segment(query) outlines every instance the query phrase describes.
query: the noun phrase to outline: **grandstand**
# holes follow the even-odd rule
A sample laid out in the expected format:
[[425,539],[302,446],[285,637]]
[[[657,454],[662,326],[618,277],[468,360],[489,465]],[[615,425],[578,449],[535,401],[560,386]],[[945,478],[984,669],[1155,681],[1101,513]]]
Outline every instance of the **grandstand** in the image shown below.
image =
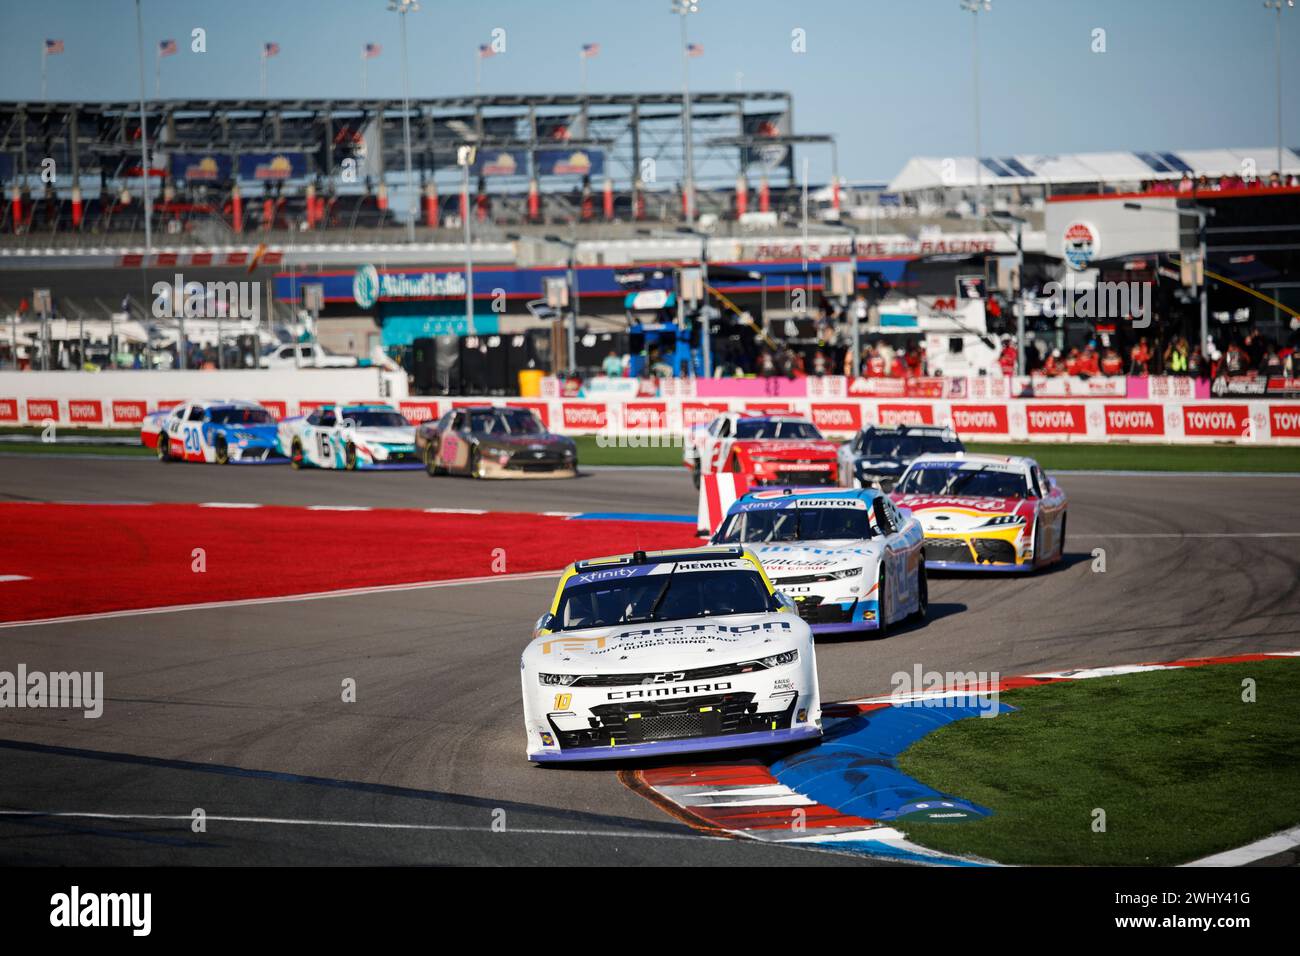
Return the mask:
[[[397,239],[407,210],[396,208],[391,196],[406,185],[404,120],[409,118],[413,174],[420,195],[415,214],[425,240],[459,227],[466,212],[480,223],[521,228],[625,222],[681,222],[684,173],[682,97],[674,93],[461,96],[414,100],[405,116],[400,99],[157,101],[146,106],[155,232],[173,242],[211,244],[240,236],[308,231]],[[131,103],[7,103],[0,103],[0,182],[5,187],[0,234],[75,245],[80,237],[126,237],[143,231],[139,106]],[[833,136],[792,131],[793,99],[787,91],[694,93],[691,115],[700,215],[764,228],[799,214],[801,197],[795,173],[795,147],[829,148],[833,169],[837,162]],[[463,208],[459,148],[468,145],[478,149],[470,171],[469,210]],[[50,159],[59,173],[53,182],[42,176]]]

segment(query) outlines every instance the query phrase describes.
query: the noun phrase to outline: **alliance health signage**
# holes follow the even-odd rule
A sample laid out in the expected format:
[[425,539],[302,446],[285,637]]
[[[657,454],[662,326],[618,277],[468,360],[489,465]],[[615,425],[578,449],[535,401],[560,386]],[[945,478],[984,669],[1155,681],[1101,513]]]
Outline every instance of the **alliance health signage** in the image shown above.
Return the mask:
[[359,307],[366,309],[373,307],[378,300],[416,300],[463,296],[466,292],[465,275],[461,272],[380,272],[372,265],[365,265],[355,271],[352,281],[352,298]]

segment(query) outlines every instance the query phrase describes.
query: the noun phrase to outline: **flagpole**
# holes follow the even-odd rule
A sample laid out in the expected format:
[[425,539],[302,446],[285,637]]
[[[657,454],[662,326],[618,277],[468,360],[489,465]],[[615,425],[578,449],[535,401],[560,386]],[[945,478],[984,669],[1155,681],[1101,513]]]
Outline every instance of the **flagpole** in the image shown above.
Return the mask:
[[361,69],[361,77],[362,99],[366,98],[367,92],[367,58],[365,49],[363,46]]
[[265,100],[267,93],[267,58],[265,48],[261,56],[260,87],[261,97]]
[[481,92],[481,66],[483,57],[481,51],[476,51],[475,68],[475,93],[477,97]]
[[42,102],[47,101],[47,76],[46,65],[48,56],[47,47],[43,40],[42,45],[41,78],[41,96]]
[[156,56],[155,98],[161,100],[160,86],[161,82],[161,69],[162,51],[160,46]]

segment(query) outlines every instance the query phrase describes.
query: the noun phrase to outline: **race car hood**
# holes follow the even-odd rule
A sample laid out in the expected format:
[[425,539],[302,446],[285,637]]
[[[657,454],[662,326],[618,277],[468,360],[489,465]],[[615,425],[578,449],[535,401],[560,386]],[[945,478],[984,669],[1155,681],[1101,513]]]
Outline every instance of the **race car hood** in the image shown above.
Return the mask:
[[481,444],[513,449],[527,448],[540,445],[549,448],[567,448],[572,444],[571,440],[558,435],[546,433],[531,435],[475,435]]
[[388,427],[358,427],[350,431],[355,440],[361,443],[389,445],[413,445],[415,430],[414,426],[396,427]]
[[945,496],[895,494],[890,497],[899,507],[909,510],[917,518],[926,534],[962,533],[989,526],[989,522],[1007,516],[1018,516],[1026,525],[1033,521],[1036,499]]
[[735,440],[734,448],[750,457],[793,458],[828,460],[837,460],[838,447],[835,442],[811,440],[755,439],[751,440]]
[[906,468],[907,462],[898,459],[878,458],[859,456],[853,459],[854,465],[859,468],[874,473],[900,473]]
[[275,442],[277,437],[278,425],[271,423],[265,424],[243,425],[236,424],[215,426],[216,433],[224,435],[227,441],[256,444],[269,444]]
[[783,578],[873,566],[882,555],[883,543],[875,540],[840,539],[828,540],[746,545],[759,560],[778,589]]
[[773,612],[756,614],[707,617],[556,632],[540,636],[530,644],[524,659],[539,670],[569,674],[622,673],[633,671],[668,670],[740,662],[752,657],[756,659],[798,648],[809,640],[808,626],[792,613]]

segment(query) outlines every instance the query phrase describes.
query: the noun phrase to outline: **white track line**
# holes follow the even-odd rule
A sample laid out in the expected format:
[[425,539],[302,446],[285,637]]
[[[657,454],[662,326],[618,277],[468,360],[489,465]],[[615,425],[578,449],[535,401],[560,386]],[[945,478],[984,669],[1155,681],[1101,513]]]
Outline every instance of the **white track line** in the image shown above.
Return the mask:
[[1294,531],[1282,532],[1227,532],[1217,533],[1211,532],[1199,533],[1195,532],[1111,533],[1097,533],[1069,534],[1072,540],[1076,538],[1159,539],[1207,539],[1240,538],[1252,539],[1265,538],[1293,538],[1300,537],[1300,532]]
[[1226,851],[1184,864],[1188,867],[1215,867],[1242,866],[1261,859],[1294,849],[1300,845],[1300,827],[1295,827],[1241,847]]
[[[689,833],[672,833],[632,830],[626,831],[561,830],[542,828],[507,828],[495,831],[490,825],[481,827],[448,825],[392,823],[382,822],[215,815],[206,814],[205,821],[250,824],[418,831],[461,832],[476,832],[550,836],[693,840],[728,840],[729,838],[704,835],[693,831]],[[114,814],[94,812],[50,812],[27,810],[0,810],[0,817],[66,818],[136,822],[183,822],[190,825],[195,818],[189,814]]]
[[475,585],[503,581],[519,581],[559,576],[563,569],[547,571],[494,575],[364,587],[256,598],[151,607],[19,621],[0,622],[0,629],[60,623],[94,621],[127,617],[267,604],[288,603],[404,591]]

